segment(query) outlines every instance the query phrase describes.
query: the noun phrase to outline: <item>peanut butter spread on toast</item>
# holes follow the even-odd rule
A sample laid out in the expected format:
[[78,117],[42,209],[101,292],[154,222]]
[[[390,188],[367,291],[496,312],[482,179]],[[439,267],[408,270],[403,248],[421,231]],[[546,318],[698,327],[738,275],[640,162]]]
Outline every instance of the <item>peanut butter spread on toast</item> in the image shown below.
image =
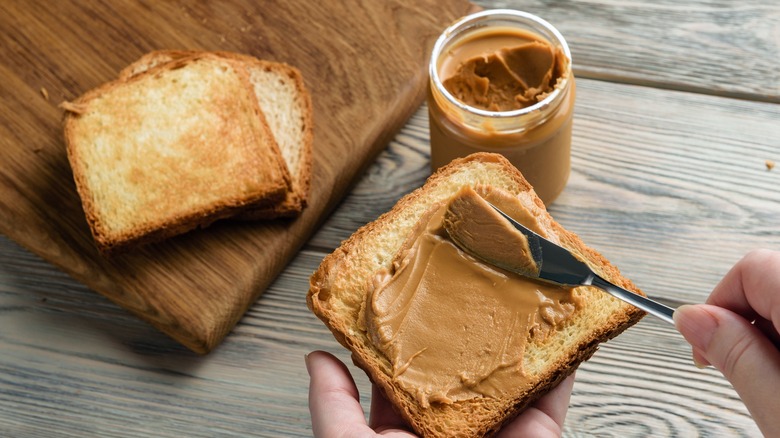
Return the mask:
[[[528,386],[528,377],[524,368],[524,353],[529,343],[543,342],[552,332],[561,327],[580,305],[577,289],[566,289],[540,282],[483,262],[461,250],[446,231],[444,224],[448,203],[432,207],[421,219],[396,256],[391,269],[378,272],[362,309],[362,321],[373,344],[391,363],[394,380],[425,408],[436,402],[446,404],[479,397],[496,397]],[[496,189],[481,187],[478,192],[512,217],[546,238],[546,233],[517,199]],[[468,201],[474,192],[469,189],[456,194],[448,205],[456,204],[461,222],[495,212],[488,204]],[[498,250],[491,254],[500,260],[502,250],[511,250],[520,233],[512,228],[493,227],[484,231],[489,246],[491,242]]]

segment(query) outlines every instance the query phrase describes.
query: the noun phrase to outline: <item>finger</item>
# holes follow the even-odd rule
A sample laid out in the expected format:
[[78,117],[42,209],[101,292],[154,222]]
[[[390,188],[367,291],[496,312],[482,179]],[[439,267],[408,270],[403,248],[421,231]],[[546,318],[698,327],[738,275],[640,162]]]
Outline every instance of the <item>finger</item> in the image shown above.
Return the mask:
[[502,428],[496,438],[523,437],[527,436],[540,437],[561,437],[565,416],[568,408],[575,375],[571,374],[553,389],[524,411],[515,419]]
[[309,400],[309,407],[311,415],[313,433],[315,437],[326,437],[345,436],[344,431],[350,431],[353,436],[365,436],[372,431],[367,426],[363,410],[359,402],[358,390],[346,366],[331,354],[321,351],[316,351],[306,355],[306,365],[310,377]]
[[714,289],[706,303],[728,309],[742,316],[751,322],[759,316],[763,319],[773,321],[773,327],[776,334],[780,329],[780,252],[765,250],[756,250],[749,253],[738,262],[734,266]]
[[678,308],[674,314],[675,324],[682,335],[709,363],[722,372],[731,383],[751,413],[759,427],[766,436],[780,436],[780,418],[777,414],[776,396],[780,393],[780,353],[770,340],[757,328],[735,313],[717,306],[707,305],[685,305]]
[[546,414],[562,428],[568,408],[575,377],[573,373],[565,379],[551,391],[534,404],[538,409]]
[[372,395],[369,422],[369,426],[374,429],[379,433],[389,429],[394,429],[409,430],[407,423],[402,418],[394,409],[389,401],[385,398],[383,394],[376,385],[372,385]]

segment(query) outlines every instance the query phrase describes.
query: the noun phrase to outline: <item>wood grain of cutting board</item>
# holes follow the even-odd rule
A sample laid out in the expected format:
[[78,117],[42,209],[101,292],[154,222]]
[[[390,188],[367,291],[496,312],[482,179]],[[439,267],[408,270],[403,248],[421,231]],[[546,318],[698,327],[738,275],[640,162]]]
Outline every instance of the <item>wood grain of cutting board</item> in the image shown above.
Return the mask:
[[[234,0],[215,2],[185,1],[44,1],[16,0],[0,2],[0,224],[0,231],[199,354],[213,350],[282,269],[364,169],[423,100],[427,82],[426,65],[430,48],[443,28],[469,11],[469,3],[431,0],[365,1],[280,1]],[[263,222],[220,221],[208,227],[110,259],[100,256],[93,243],[67,161],[58,105],[116,77],[120,70],[146,52],[158,49],[227,50],[288,63],[301,69],[314,104],[314,160],[310,204],[298,220]]]

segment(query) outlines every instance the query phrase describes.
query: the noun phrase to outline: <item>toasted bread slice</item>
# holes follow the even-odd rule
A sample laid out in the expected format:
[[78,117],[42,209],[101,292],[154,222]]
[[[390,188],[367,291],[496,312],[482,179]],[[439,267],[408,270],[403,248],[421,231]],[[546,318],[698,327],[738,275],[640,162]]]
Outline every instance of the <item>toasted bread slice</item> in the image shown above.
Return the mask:
[[[313,127],[311,99],[299,70],[286,64],[262,60],[249,56],[225,52],[211,52],[217,56],[231,58],[243,63],[249,75],[256,97],[278,145],[292,178],[291,188],[282,202],[272,206],[260,206],[247,210],[236,217],[240,219],[269,219],[281,217],[296,217],[306,205],[310,183],[312,157]],[[119,73],[121,78],[127,78],[172,61],[199,53],[194,51],[161,50],[148,53]]]
[[97,246],[105,254],[138,244],[163,239],[238,213],[250,207],[275,205],[285,197],[291,183],[289,173],[252,90],[246,69],[237,61],[208,54],[198,54],[159,66],[137,75],[106,84],[63,106],[67,111],[65,118],[65,137],[69,159],[78,191]]
[[353,362],[364,370],[406,420],[422,436],[481,436],[493,434],[504,424],[574,371],[578,365],[594,353],[599,343],[615,336],[639,320],[645,313],[600,291],[586,287],[576,289],[583,302],[565,323],[541,342],[528,342],[523,355],[523,368],[528,375],[529,383],[525,388],[503,388],[506,395],[498,397],[483,396],[450,402],[432,402],[425,407],[415,395],[405,391],[393,375],[394,366],[372,341],[362,317],[361,307],[374,283],[377,273],[385,270],[392,272],[394,259],[418,221],[436,205],[442,205],[464,186],[488,186],[514,195],[526,210],[534,216],[549,238],[569,249],[605,278],[632,291],[642,293],[598,252],[586,246],[575,234],[565,230],[546,211],[544,205],[524,178],[508,161],[499,155],[480,153],[454,161],[431,176],[424,186],[401,199],[392,209],[373,222],[359,229],[334,252],[325,258],[311,278],[307,302],[309,307],[328,327],[338,341],[352,352]]

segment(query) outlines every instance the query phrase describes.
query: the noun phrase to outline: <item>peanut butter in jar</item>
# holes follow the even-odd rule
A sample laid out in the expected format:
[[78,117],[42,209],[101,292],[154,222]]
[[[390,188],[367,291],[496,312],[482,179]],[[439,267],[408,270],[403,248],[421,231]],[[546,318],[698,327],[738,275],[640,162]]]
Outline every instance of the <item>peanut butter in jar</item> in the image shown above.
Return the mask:
[[570,171],[571,128],[576,89],[571,67],[571,56],[566,42],[557,30],[544,20],[524,12],[509,10],[489,10],[467,16],[451,26],[440,36],[433,50],[430,66],[430,84],[428,101],[431,149],[431,167],[434,171],[455,158],[482,151],[500,153],[510,160],[533,186],[540,198],[549,206],[565,187]]

